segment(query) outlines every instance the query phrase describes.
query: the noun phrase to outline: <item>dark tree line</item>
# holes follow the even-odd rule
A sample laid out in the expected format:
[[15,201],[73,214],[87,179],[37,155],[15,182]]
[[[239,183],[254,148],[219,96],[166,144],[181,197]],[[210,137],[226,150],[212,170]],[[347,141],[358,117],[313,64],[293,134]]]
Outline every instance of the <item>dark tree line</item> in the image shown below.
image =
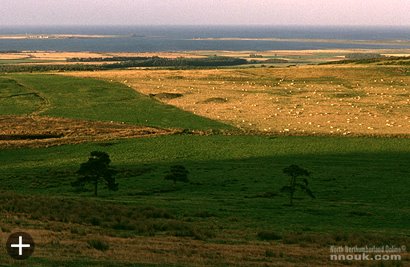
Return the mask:
[[119,57],[116,56],[112,57],[97,57],[91,58],[93,57],[85,58],[69,58],[65,61],[70,62],[111,62],[124,61],[147,60],[151,58],[149,57]]
[[210,67],[225,66],[240,65],[247,64],[247,60],[238,58],[224,57],[219,57],[197,58],[175,58],[175,59],[156,57],[152,57],[147,59],[141,60],[134,60],[117,63],[111,64],[110,63],[109,67],[119,68],[134,67]]
[[[209,67],[230,66],[248,64],[248,61],[244,59],[228,57],[222,57],[212,56],[214,57],[202,58],[175,58],[175,59],[156,57],[150,57],[132,58],[132,60],[128,60],[130,58],[121,58],[127,60],[116,63],[96,64],[59,64],[49,65],[45,64],[39,65],[30,65],[20,64],[16,65],[8,64],[0,65],[0,72],[35,72],[58,71],[82,71],[105,70],[118,69],[136,67],[167,67],[186,68]],[[87,59],[73,59],[73,62],[88,62]]]

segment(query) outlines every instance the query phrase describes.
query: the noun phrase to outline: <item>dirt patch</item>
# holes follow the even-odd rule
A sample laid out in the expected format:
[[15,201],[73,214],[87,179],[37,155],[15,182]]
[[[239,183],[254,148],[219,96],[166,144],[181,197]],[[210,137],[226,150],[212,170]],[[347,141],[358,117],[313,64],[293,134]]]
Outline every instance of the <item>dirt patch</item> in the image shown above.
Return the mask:
[[101,122],[60,118],[36,116],[0,116],[0,148],[13,147],[45,147],[65,144],[78,143],[93,141],[102,141],[123,138],[130,138],[147,137],[161,135],[175,134],[179,130],[171,129],[162,129],[150,127],[130,125],[113,122]]
[[156,94],[149,94],[150,97],[152,97],[156,98],[160,100],[166,99],[170,100],[168,99],[173,99],[178,98],[183,96],[183,94],[177,93],[160,93]]
[[50,134],[14,134],[12,135],[0,135],[0,140],[36,140],[58,138],[62,138],[63,136],[64,135]]
[[228,99],[226,98],[216,97],[212,97],[214,98],[209,98],[205,100],[202,102],[201,103],[205,104],[216,103],[214,104],[223,103],[227,103],[228,101]]

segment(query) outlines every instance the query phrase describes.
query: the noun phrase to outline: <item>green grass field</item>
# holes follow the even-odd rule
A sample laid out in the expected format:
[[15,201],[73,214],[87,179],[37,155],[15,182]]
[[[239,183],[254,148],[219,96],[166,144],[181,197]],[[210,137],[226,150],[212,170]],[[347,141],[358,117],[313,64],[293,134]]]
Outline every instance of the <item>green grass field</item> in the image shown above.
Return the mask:
[[[16,229],[30,229],[34,232],[49,231],[61,239],[60,249],[65,249],[65,255],[60,255],[45,241],[39,244],[38,252],[29,262],[36,266],[63,266],[63,262],[70,262],[70,266],[102,266],[108,262],[115,266],[126,266],[131,263],[172,265],[230,265],[257,266],[279,261],[295,265],[309,262],[313,266],[321,260],[329,258],[326,254],[297,259],[269,252],[277,246],[284,245],[305,247],[310,256],[317,248],[326,251],[331,244],[372,245],[410,245],[410,210],[408,198],[410,191],[410,139],[396,138],[289,137],[238,135],[174,135],[168,136],[66,145],[53,147],[9,149],[0,150],[0,199],[0,232],[8,233]],[[0,115],[30,114],[94,120],[115,121],[161,127],[174,127],[194,129],[233,129],[227,125],[187,113],[139,94],[123,85],[95,80],[43,75],[16,74],[0,77],[1,97]],[[266,255],[249,254],[248,258],[240,257],[230,262],[216,255],[215,249],[195,255],[178,247],[170,251],[156,247],[153,253],[162,260],[140,261],[120,255],[114,256],[119,250],[117,238],[136,240],[140,237],[163,238],[174,237],[201,241],[202,246],[261,246]],[[119,192],[110,192],[101,187],[97,198],[93,197],[91,191],[77,193],[70,185],[76,178],[75,172],[93,150],[105,151],[111,156],[112,164],[118,171]],[[297,194],[294,207],[287,206],[288,197],[279,190],[288,180],[281,170],[291,164],[297,164],[311,171],[310,186],[317,199]],[[172,164],[182,164],[188,169],[190,182],[173,184],[163,178]],[[111,245],[108,252],[96,252],[82,243],[98,235]],[[11,94],[32,93],[33,99],[7,98]],[[170,255],[175,255],[185,259],[177,264]],[[13,263],[4,255],[0,254],[0,262]],[[65,239],[72,240],[72,244],[64,244]],[[84,247],[83,251],[77,251],[75,246]]]
[[56,61],[48,60],[39,60],[28,58],[24,58],[22,59],[0,59],[0,65],[7,64],[19,64],[36,63],[53,63]]
[[0,115],[12,114],[19,115],[28,114],[33,112],[40,107],[42,100],[36,93],[17,83],[15,80],[7,78],[0,78],[0,89],[1,87],[0,96]]
[[[17,114],[26,114],[35,113],[40,115],[58,117],[104,121],[114,121],[149,126],[173,128],[204,129],[233,129],[230,126],[191,114],[180,110],[172,106],[164,105],[138,93],[127,87],[118,83],[108,83],[103,81],[88,79],[82,79],[52,75],[40,75],[16,74],[0,78],[0,83],[2,87],[0,102],[0,114],[4,115]],[[22,93],[30,94],[17,97],[10,97]]]
[[[252,224],[254,232],[260,227],[279,230],[293,230],[308,227],[315,231],[327,231],[341,229],[409,234],[407,224],[410,212],[405,204],[397,205],[407,197],[410,184],[408,177],[410,156],[408,149],[410,141],[406,139],[332,138],[304,137],[285,137],[275,138],[251,136],[169,136],[146,139],[120,141],[114,142],[108,148],[98,144],[69,145],[49,148],[9,150],[1,151],[0,156],[3,164],[0,169],[3,174],[1,181],[2,189],[24,194],[56,196],[79,197],[70,186],[70,182],[75,180],[75,172],[91,150],[102,150],[110,153],[114,165],[123,172],[117,177],[121,189],[113,194],[101,189],[101,198],[121,202],[154,205],[177,211],[180,215],[202,209],[223,218],[235,216]],[[298,200],[295,208],[285,207],[287,196],[281,194],[265,198],[264,193],[279,193],[279,189],[287,183],[287,178],[280,171],[289,164],[299,164],[312,172],[311,185],[317,197],[316,201],[306,198]],[[173,185],[162,178],[171,164],[182,164],[190,170],[191,183]],[[355,212],[363,212],[363,216],[350,216]],[[91,195],[89,191],[80,195],[85,198]]]

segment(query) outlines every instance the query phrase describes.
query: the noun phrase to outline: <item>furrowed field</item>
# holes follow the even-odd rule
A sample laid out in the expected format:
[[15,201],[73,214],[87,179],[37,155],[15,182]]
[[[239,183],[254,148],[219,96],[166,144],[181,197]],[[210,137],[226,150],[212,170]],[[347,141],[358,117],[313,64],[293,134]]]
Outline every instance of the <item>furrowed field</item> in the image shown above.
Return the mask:
[[[330,262],[328,248],[332,245],[384,245],[409,246],[410,140],[408,67],[368,65],[363,66],[312,66],[270,69],[176,70],[133,70],[69,73],[76,76],[100,78],[96,79],[39,74],[6,74],[0,76],[0,238],[4,241],[10,233],[21,230],[31,233],[37,242],[36,253],[27,261],[30,266],[201,266],[343,266],[352,262]],[[101,186],[98,197],[93,197],[92,191],[78,192],[70,185],[77,178],[76,171],[94,149],[107,152],[118,172],[119,191],[111,192]],[[279,190],[289,182],[282,169],[294,163],[310,171],[309,184],[317,199],[297,193],[294,206],[288,206],[288,196]],[[164,180],[170,165],[184,165],[189,172],[189,183],[174,183]],[[409,264],[408,253],[403,253],[401,262],[363,262],[363,266],[405,266]],[[16,264],[5,253],[0,253],[0,265]]]

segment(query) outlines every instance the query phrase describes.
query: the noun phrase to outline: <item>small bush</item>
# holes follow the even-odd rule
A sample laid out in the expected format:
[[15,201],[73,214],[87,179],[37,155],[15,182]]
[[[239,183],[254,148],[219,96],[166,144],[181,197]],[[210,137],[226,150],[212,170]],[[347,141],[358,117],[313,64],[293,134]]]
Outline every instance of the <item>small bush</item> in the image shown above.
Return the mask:
[[86,235],[86,230],[84,228],[76,227],[71,227],[70,230],[71,233],[74,234],[84,236]]
[[268,249],[266,250],[265,251],[265,257],[274,257],[275,256],[275,252],[269,249]]
[[349,212],[350,215],[355,216],[371,216],[372,214],[368,212],[362,211],[353,211]]
[[212,97],[214,98],[209,98],[203,101],[202,103],[206,104],[211,103],[227,103],[228,101],[228,99],[226,98],[216,97]]
[[347,233],[341,232],[337,232],[333,234],[333,238],[335,242],[342,242],[347,241],[349,237]]
[[200,211],[196,213],[192,216],[197,217],[204,218],[215,217],[215,214],[212,213],[208,211]]
[[175,228],[174,236],[181,237],[190,237],[197,240],[206,240],[206,239],[215,237],[215,234],[212,229],[204,229],[190,225],[184,224],[179,224],[180,226]]
[[262,231],[257,234],[259,235],[257,235],[260,240],[278,240],[282,239],[281,235],[278,234],[274,232],[268,231]]
[[285,244],[305,244],[303,245],[312,244],[319,244],[325,246],[334,244],[333,238],[330,235],[324,234],[308,233],[298,232],[288,232],[283,234],[282,242]]
[[88,240],[87,242],[90,247],[96,249],[96,250],[105,251],[109,249],[109,245],[105,242],[101,240],[98,240],[94,239],[92,240]]
[[136,226],[127,221],[120,221],[122,222],[118,222],[112,225],[112,229],[119,230],[135,230],[136,228]]
[[154,97],[160,99],[172,99],[179,98],[183,96],[183,94],[177,93],[167,93],[163,92],[165,93],[153,94],[149,94],[150,97]]
[[150,220],[143,220],[139,221],[135,221],[133,226],[136,228],[132,230],[139,234],[144,235],[152,236],[155,235],[155,231],[156,231],[154,222]]
[[0,226],[0,232],[9,233],[11,232],[11,230],[5,226],[3,225],[4,226]]
[[142,210],[142,214],[147,218],[158,218],[171,219],[175,217],[167,211],[163,209],[159,208],[151,207],[147,207],[143,209]]
[[101,219],[96,217],[92,217],[90,220],[90,222],[93,226],[97,226],[101,225]]

